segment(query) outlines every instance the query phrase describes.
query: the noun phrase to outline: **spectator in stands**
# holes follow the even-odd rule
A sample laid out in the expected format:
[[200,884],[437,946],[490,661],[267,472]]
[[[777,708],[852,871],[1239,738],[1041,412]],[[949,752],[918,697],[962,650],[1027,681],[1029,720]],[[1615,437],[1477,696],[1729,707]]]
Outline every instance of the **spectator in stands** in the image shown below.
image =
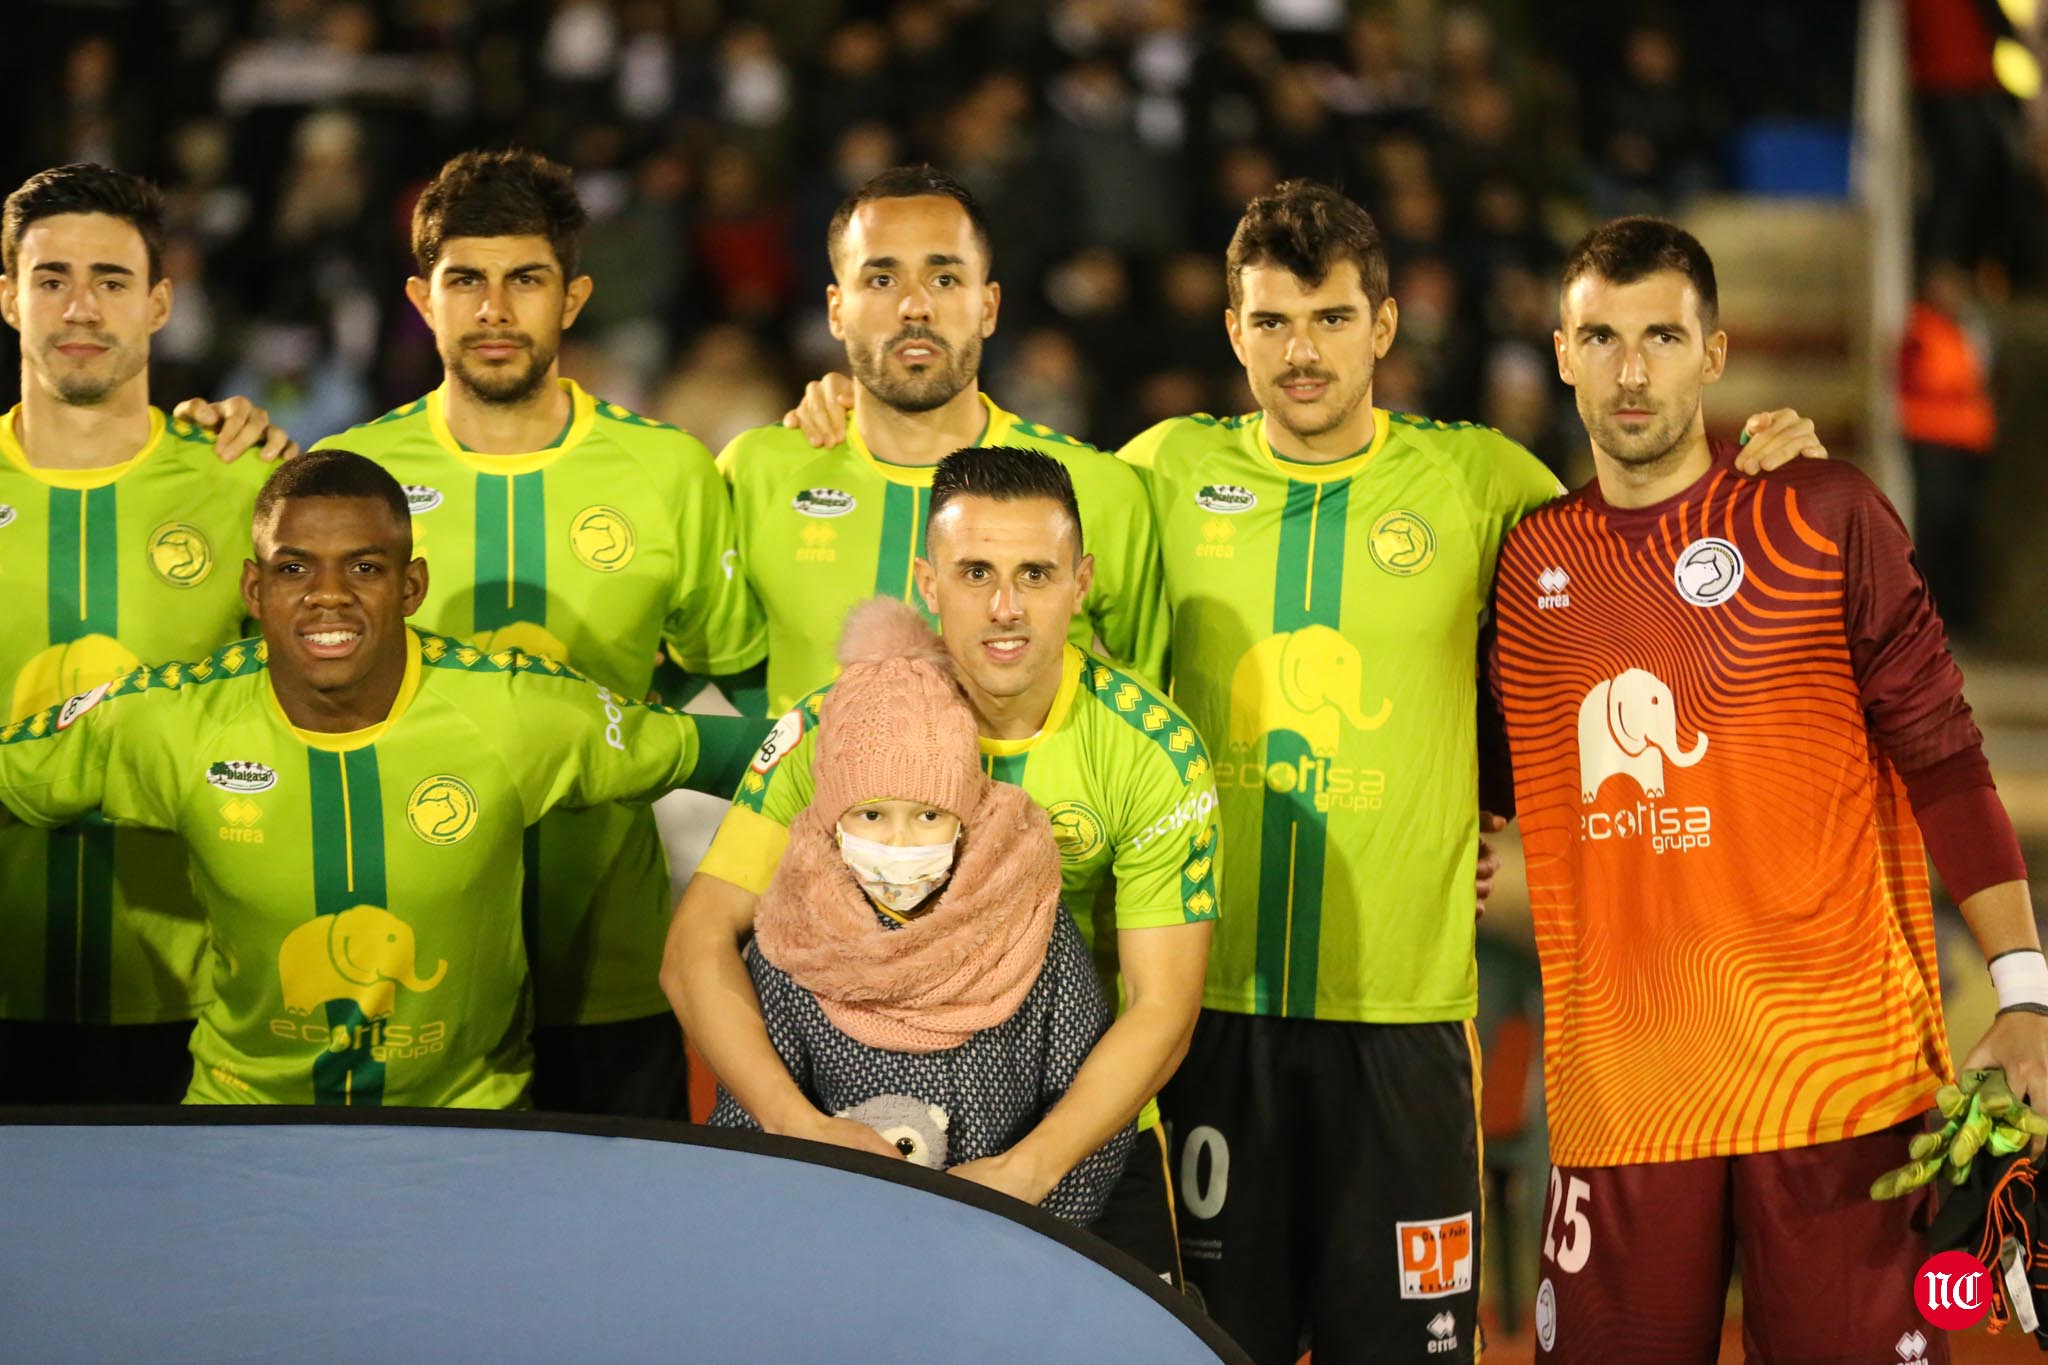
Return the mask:
[[1918,561],[1950,634],[1967,642],[1981,622],[1980,525],[1985,478],[1997,434],[1987,329],[1976,307],[1969,274],[1952,262],[1936,260],[1927,267],[1906,330],[1898,367],[1901,429],[1910,446],[1914,476],[1914,538]]
[[1906,7],[1908,49],[1917,122],[1930,182],[1920,218],[1919,246],[1926,258],[1958,262],[1971,269],[1990,259],[2009,269],[2018,245],[2013,203],[2019,170],[2015,158],[2018,130],[2014,103],[2001,86],[1993,66],[1994,40],[2011,29],[1996,0],[1908,0]]

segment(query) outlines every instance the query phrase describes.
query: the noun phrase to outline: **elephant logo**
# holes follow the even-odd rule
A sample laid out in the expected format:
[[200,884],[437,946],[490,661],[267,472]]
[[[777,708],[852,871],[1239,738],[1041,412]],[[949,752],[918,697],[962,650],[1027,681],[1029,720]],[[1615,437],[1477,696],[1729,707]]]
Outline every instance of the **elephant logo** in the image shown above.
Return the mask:
[[1739,588],[1744,578],[1744,562],[1740,550],[1729,541],[1716,537],[1694,540],[1678,557],[1674,569],[1674,585],[1681,596],[1690,603],[1704,607],[1717,606],[1731,598]]
[[159,526],[152,532],[147,544],[148,559],[151,567],[161,581],[174,588],[189,588],[200,585],[209,575],[214,562],[210,544],[199,529],[187,523],[173,522]]
[[1620,773],[1634,780],[1648,798],[1665,794],[1664,766],[1666,759],[1681,767],[1691,767],[1704,757],[1709,737],[1701,731],[1691,751],[1681,751],[1677,738],[1677,718],[1671,688],[1646,670],[1632,668],[1594,686],[1582,701],[1577,722],[1582,802],[1592,803],[1606,778]]
[[415,942],[412,928],[381,907],[361,905],[333,914],[320,915],[290,931],[279,949],[279,979],[287,1011],[301,1016],[332,1000],[354,1001],[369,1021],[391,1015],[399,985],[411,991],[432,991],[444,978],[447,962],[441,959],[425,978],[415,974]]
[[1433,530],[1420,515],[1406,510],[1396,510],[1380,517],[1373,525],[1368,540],[1368,548],[1373,561],[1383,570],[1396,576],[1412,576],[1423,571],[1433,560],[1436,546]]
[[1391,698],[1383,698],[1376,712],[1368,717],[1361,707],[1363,660],[1356,646],[1331,627],[1316,625],[1268,637],[1240,658],[1233,675],[1228,742],[1234,747],[1253,747],[1269,732],[1289,731],[1300,735],[1317,757],[1335,757],[1343,722],[1362,732],[1380,728],[1392,713]]
[[451,845],[465,838],[475,826],[478,812],[478,802],[473,790],[463,781],[451,775],[442,774],[426,778],[414,788],[407,801],[406,818],[414,833],[425,842],[439,846]]
[[570,525],[570,546],[580,561],[595,571],[608,573],[620,571],[631,561],[635,552],[636,538],[632,524],[619,509],[604,505],[592,505],[577,513]]
[[6,721],[22,721],[58,704],[121,677],[140,666],[136,656],[112,636],[92,633],[67,643],[49,646],[30,659],[16,675]]
[[1055,803],[1048,812],[1054,838],[1064,862],[1084,863],[1100,851],[1106,844],[1105,828],[1101,817],[1089,807],[1081,802],[1069,800]]

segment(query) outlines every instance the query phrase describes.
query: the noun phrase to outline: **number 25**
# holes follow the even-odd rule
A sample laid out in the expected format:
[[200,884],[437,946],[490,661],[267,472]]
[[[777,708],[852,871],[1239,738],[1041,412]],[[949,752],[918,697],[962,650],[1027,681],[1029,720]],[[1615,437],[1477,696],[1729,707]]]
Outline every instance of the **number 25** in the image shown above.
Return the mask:
[[[1576,1177],[1569,1178],[1568,1184],[1557,1168],[1553,1166],[1550,1183],[1551,1195],[1549,1216],[1545,1220],[1546,1234],[1543,1251],[1544,1259],[1553,1261],[1564,1273],[1577,1273],[1587,1264],[1591,1250],[1591,1230],[1586,1214],[1581,1211],[1582,1202],[1590,1205],[1590,1188],[1586,1181]],[[1556,1244],[1556,1230],[1560,1202],[1562,1202],[1565,1237],[1561,1246]]]

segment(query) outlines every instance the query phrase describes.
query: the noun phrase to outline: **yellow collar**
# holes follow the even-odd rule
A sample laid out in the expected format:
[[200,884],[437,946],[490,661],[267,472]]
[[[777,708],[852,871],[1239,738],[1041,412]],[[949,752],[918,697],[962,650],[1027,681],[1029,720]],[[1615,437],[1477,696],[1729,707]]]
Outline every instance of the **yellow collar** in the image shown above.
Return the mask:
[[[846,445],[866,464],[887,481],[904,486],[930,488],[937,465],[911,466],[892,463],[875,455],[860,435],[853,415],[850,411],[847,418]],[[984,427],[972,444],[977,447],[999,443],[1016,421],[1014,415],[1000,409],[986,393],[979,393],[979,398],[985,409]]]
[[571,379],[563,378],[558,382],[571,399],[572,415],[569,427],[559,443],[543,450],[519,453],[489,454],[466,450],[454,436],[446,421],[446,382],[426,396],[426,411],[430,429],[438,445],[447,453],[478,472],[510,476],[534,472],[548,466],[574,449],[588,434],[594,424],[596,409],[595,400]]
[[1278,454],[1272,447],[1267,432],[1269,418],[1262,416],[1257,433],[1257,449],[1275,471],[1292,481],[1315,484],[1330,482],[1356,475],[1384,448],[1391,430],[1388,410],[1373,408],[1374,425],[1372,439],[1365,449],[1337,461],[1326,463],[1311,463],[1294,460]]
[[1085,661],[1080,650],[1070,643],[1064,646],[1061,681],[1045,720],[1037,732],[1021,739],[1005,740],[981,736],[978,741],[980,752],[985,756],[1005,757],[1025,753],[1049,736],[1058,732],[1064,724],[1079,688]]
[[166,419],[162,411],[154,407],[149,408],[149,434],[143,446],[129,458],[117,464],[86,469],[49,468],[31,464],[18,440],[16,422],[21,408],[19,403],[0,419],[0,455],[34,479],[51,487],[82,490],[99,488],[110,484],[134,468],[156,449],[165,431]]
[[421,675],[421,651],[418,635],[408,627],[406,631],[407,643],[407,660],[401,686],[386,717],[373,725],[353,731],[335,733],[306,730],[291,723],[276,696],[274,683],[267,688],[274,712],[300,741],[312,748],[328,752],[348,752],[367,747],[377,742],[388,728],[406,712],[418,691]]

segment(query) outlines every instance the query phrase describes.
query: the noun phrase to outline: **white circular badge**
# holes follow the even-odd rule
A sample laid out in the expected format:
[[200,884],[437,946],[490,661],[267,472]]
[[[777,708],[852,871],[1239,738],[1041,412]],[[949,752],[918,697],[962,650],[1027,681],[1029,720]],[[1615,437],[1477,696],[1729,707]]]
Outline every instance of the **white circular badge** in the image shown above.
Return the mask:
[[1705,607],[1719,606],[1733,596],[1744,579],[1744,560],[1738,548],[1727,540],[1715,537],[1696,539],[1679,555],[1674,568],[1674,584],[1680,595],[1694,605]]

